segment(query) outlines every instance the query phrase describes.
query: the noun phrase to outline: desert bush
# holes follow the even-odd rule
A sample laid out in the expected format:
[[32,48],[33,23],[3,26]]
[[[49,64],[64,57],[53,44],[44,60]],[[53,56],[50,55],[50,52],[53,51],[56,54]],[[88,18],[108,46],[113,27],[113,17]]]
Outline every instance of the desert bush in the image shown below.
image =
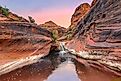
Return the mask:
[[3,15],[8,16],[9,14],[9,9],[5,7],[6,8],[4,8],[0,6],[0,11]]
[[57,30],[53,30],[51,33],[51,37],[53,42],[56,42],[58,38],[58,31]]

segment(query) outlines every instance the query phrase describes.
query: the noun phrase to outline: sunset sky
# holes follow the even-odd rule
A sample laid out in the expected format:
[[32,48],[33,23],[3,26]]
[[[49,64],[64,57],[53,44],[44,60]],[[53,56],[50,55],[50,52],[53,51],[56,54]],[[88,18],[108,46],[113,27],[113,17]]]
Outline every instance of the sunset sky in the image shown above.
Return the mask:
[[71,17],[74,12],[75,8],[81,4],[82,3],[86,2],[91,3],[92,0],[0,0],[0,5],[5,6],[11,10],[13,12],[17,14],[26,18],[29,16],[31,16],[35,19],[38,24],[43,23],[50,20],[54,21],[56,24],[66,27],[68,27],[70,24]]

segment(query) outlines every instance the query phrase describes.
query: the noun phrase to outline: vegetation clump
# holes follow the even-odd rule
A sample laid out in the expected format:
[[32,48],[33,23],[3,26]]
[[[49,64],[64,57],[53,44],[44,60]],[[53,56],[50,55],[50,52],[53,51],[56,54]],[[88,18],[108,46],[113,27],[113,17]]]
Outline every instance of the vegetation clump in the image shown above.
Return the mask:
[[51,33],[51,37],[53,42],[57,42],[58,36],[58,31],[57,30],[53,30]]
[[7,17],[8,17],[9,13],[9,9],[5,7],[6,8],[4,8],[0,6],[0,13],[3,13],[1,14]]

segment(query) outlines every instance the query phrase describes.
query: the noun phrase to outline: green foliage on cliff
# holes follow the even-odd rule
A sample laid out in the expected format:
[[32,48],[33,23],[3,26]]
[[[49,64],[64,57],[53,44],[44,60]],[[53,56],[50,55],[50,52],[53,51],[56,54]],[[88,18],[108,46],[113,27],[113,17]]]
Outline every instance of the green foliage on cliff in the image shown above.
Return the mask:
[[9,14],[9,9],[5,7],[6,8],[4,8],[0,6],[0,13],[4,14],[2,15],[8,16]]
[[51,37],[53,42],[56,42],[58,38],[58,31],[57,30],[53,30],[51,33]]

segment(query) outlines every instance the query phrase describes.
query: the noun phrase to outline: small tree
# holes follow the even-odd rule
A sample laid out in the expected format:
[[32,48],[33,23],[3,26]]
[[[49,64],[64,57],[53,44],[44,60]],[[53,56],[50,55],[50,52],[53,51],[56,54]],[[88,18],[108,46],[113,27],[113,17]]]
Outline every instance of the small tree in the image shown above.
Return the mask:
[[9,14],[9,9],[5,7],[6,8],[0,7],[0,11],[1,11],[3,15],[8,16]]
[[30,16],[28,16],[30,23],[35,23],[35,20]]
[[57,30],[53,30],[52,33],[51,38],[52,36],[52,41],[55,42],[57,41],[58,35],[58,31]]

